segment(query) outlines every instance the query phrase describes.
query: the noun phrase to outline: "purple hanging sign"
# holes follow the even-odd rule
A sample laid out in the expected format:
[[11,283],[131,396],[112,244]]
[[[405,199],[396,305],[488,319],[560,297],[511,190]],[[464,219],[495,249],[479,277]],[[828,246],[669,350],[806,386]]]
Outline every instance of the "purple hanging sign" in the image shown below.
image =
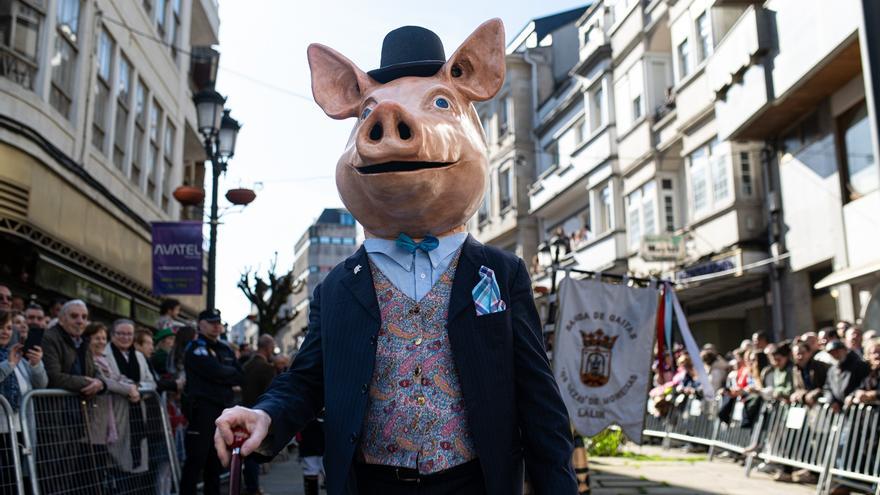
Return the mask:
[[153,292],[159,295],[198,295],[202,293],[203,266],[203,245],[202,222],[189,222],[158,222],[152,223],[152,258]]

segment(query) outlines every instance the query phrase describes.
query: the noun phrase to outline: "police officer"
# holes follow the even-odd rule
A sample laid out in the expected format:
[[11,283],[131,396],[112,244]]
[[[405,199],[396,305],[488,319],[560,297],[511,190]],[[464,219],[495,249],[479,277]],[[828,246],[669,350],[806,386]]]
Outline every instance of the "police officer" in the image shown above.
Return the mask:
[[214,446],[215,421],[224,408],[233,406],[233,387],[242,385],[244,380],[243,372],[231,348],[219,339],[224,330],[219,310],[209,309],[200,313],[198,323],[199,335],[186,349],[184,359],[186,382],[183,401],[184,411],[189,423],[185,442],[186,458],[181,480],[181,495],[195,495],[199,475],[203,470],[204,495],[219,495],[219,479],[221,468]]

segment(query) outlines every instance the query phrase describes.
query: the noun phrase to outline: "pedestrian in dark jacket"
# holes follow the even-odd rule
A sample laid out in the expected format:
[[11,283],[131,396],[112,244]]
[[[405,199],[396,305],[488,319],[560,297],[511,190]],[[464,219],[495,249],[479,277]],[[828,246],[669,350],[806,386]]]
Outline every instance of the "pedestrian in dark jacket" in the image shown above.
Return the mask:
[[812,358],[812,350],[809,343],[805,341],[801,341],[795,346],[793,355],[795,363],[795,367],[793,375],[794,388],[795,390],[790,399],[792,403],[803,403],[809,406],[813,406],[821,395],[827,379],[828,365]]
[[839,411],[844,404],[847,397],[857,389],[869,373],[869,367],[861,358],[851,351],[840,341],[836,340],[829,343],[825,350],[838,362],[829,368],[828,374],[824,390],[824,396],[827,402],[831,404],[834,411]]
[[58,324],[49,329],[42,340],[44,355],[43,359],[49,379],[49,388],[59,388],[91,397],[105,388],[103,382],[96,377],[97,373],[87,341],[82,336],[88,321],[88,308],[82,300],[73,300],[64,304],[59,314]]
[[[272,362],[275,346],[275,339],[270,335],[263,335],[259,338],[257,351],[253,353],[243,365],[244,377],[244,384],[242,390],[242,402],[245,407],[251,407],[256,404],[258,397],[264,393],[276,375],[276,369]],[[244,471],[245,493],[252,495],[262,494],[259,485],[259,463],[252,455],[244,459]]]
[[[83,334],[89,318],[87,305],[82,300],[71,300],[63,305],[58,316],[58,323],[47,330],[42,340],[44,355],[43,360],[48,377],[48,388],[60,388],[91,398],[106,388],[105,383],[98,378],[88,340]],[[56,445],[56,449],[49,449],[46,457],[41,460],[47,464],[65,466],[60,475],[47,479],[41,487],[43,493],[68,493],[72,495],[91,495],[99,482],[88,464],[89,457],[86,418],[81,414],[78,402],[64,400],[46,419],[50,426],[37,431],[37,444]],[[83,424],[72,424],[72,419]]]

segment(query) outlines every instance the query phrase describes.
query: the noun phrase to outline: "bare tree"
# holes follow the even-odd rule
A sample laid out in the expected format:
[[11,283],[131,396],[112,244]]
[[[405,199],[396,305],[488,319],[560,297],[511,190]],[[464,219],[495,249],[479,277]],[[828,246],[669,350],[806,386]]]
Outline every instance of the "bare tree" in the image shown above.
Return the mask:
[[258,274],[259,269],[246,269],[237,285],[247,298],[257,308],[256,321],[258,325],[260,335],[269,334],[273,336],[297,316],[297,312],[287,307],[288,298],[294,291],[294,277],[292,269],[286,273],[279,275],[277,271],[277,251],[267,271],[265,278]]

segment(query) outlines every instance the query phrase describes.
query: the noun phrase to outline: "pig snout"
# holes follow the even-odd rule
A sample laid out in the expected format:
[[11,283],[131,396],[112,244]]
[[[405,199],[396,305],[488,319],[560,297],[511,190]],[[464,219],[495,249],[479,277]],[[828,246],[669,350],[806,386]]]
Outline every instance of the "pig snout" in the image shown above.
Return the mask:
[[417,158],[423,138],[422,133],[411,114],[398,103],[391,101],[384,101],[374,106],[362,124],[358,134],[356,144],[358,153],[365,164],[373,164],[394,161],[405,161]]

